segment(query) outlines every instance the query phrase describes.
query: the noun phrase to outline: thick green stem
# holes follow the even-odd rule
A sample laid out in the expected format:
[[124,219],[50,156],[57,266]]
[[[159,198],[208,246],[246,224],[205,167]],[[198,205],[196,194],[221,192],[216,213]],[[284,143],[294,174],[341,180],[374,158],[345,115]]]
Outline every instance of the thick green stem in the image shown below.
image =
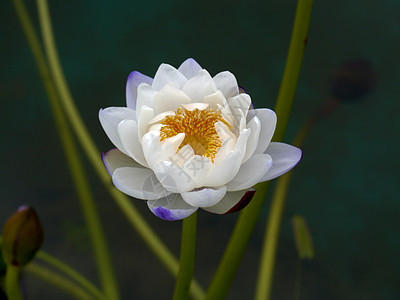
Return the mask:
[[[241,261],[260,212],[268,189],[268,182],[256,185],[257,191],[254,198],[248,206],[241,212],[225,252],[208,290],[206,295],[206,299],[211,300],[224,299],[233,280]],[[286,129],[294,96],[301,65],[304,49],[307,39],[307,33],[309,20],[311,9],[312,0],[299,0],[297,8],[288,56],[275,109],[278,118],[278,122],[274,137],[274,140],[278,141],[282,140]]]
[[269,184],[268,182],[256,186],[257,191],[254,197],[250,203],[240,214],[230,239],[217,270],[207,291],[205,299],[208,300],[214,300],[225,299],[227,294],[244,254],[254,228],[266,195]]
[[5,289],[7,296],[9,300],[22,300],[22,296],[20,292],[19,284],[20,268],[12,265],[7,265],[6,273],[5,278]]
[[[60,100],[78,139],[84,151],[102,182],[107,190],[133,227],[156,256],[175,277],[178,272],[178,261],[144,219],[133,205],[129,198],[120,192],[111,184],[109,175],[104,167],[99,156],[100,151],[97,148],[82,121],[67,86],[57,57],[53,67],[57,73],[57,85],[60,90],[64,92],[60,94],[61,98]],[[20,21],[29,44],[36,61],[49,97],[51,99],[53,92],[58,101],[54,85],[51,79],[50,74],[41,49],[38,38],[33,29],[32,23],[21,0],[14,0],[14,4]],[[192,296],[198,300],[203,298],[204,292],[198,282],[193,280],[190,291]]]
[[197,211],[190,216],[182,221],[182,230],[180,258],[179,266],[179,270],[176,282],[173,296],[173,300],[184,300],[188,299],[190,285],[192,280],[194,271],[195,255],[196,242],[197,220]]
[[276,104],[274,109],[278,117],[278,124],[274,134],[274,140],[279,141],[283,139],[286,130],[295,93],[300,72],[304,51],[306,45],[308,40],[308,28],[311,15],[312,4],[313,0],[298,0],[296,12],[292,34],[287,58],[283,76]]

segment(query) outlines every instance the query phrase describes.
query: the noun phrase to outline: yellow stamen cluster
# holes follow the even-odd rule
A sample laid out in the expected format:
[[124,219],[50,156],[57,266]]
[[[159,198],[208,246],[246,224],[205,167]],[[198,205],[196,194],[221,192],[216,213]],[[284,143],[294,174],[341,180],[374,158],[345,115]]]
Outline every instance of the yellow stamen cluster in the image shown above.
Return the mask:
[[194,151],[195,154],[204,156],[208,158],[213,162],[216,154],[221,145],[221,141],[215,129],[215,123],[220,121],[227,125],[229,129],[231,125],[223,119],[220,110],[215,111],[209,108],[204,110],[194,109],[192,112],[182,107],[175,110],[175,115],[169,115],[160,121],[160,124],[164,125],[160,130],[160,142],[176,135],[179,133],[185,133],[185,137],[178,149],[178,150],[186,145],[190,145]]

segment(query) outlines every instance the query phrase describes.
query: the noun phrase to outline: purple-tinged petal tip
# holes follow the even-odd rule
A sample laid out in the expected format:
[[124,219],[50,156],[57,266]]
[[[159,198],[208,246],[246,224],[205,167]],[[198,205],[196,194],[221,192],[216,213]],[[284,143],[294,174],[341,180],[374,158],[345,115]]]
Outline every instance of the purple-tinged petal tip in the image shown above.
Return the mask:
[[156,216],[164,220],[171,221],[177,220],[173,213],[168,209],[165,208],[161,206],[154,208],[153,212]]
[[[107,169],[107,165],[105,161],[105,155],[109,152],[102,152],[101,155],[102,161],[106,169],[110,176],[112,176],[112,174],[108,168]],[[111,149],[110,151],[112,151]]]

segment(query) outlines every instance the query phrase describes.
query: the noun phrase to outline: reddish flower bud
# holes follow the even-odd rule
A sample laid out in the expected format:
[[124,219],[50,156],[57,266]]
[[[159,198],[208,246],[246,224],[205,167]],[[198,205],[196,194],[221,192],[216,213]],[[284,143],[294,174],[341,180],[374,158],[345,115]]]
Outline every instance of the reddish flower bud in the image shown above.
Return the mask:
[[34,209],[25,205],[18,208],[18,210],[5,222],[2,232],[2,243],[1,247],[3,258],[6,264],[9,264],[20,267],[25,265],[31,261],[37,251],[42,246],[44,234],[42,225],[39,218]]

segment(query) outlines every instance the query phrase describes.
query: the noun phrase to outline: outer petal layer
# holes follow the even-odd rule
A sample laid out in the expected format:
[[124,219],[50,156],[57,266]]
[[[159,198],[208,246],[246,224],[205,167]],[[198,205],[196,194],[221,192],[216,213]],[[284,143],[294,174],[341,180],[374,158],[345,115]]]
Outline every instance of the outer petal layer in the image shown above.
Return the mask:
[[203,209],[212,213],[220,214],[224,214],[234,212],[240,210],[246,206],[250,202],[256,191],[254,188],[250,188],[250,189],[233,192],[227,192],[224,198],[217,204],[211,207],[203,208]]
[[139,199],[149,200],[153,200],[162,198],[172,194],[166,190],[157,179],[153,172],[149,169],[143,168],[139,168],[123,167],[115,170],[113,173],[112,179],[114,184],[118,189],[126,194]]
[[99,112],[99,119],[102,126],[107,135],[114,145],[124,153],[128,155],[121,142],[117,129],[120,122],[124,120],[136,120],[136,112],[132,109],[121,107],[110,107],[105,109],[101,109]]
[[119,149],[115,148],[103,154],[102,155],[102,159],[105,166],[111,177],[113,173],[117,168],[126,167],[130,167],[141,168],[142,166],[130,157],[122,153]]
[[146,83],[150,85],[152,84],[153,79],[136,71],[132,71],[129,75],[127,82],[126,89],[126,99],[127,107],[132,109],[136,109],[137,90],[138,86],[142,83]]
[[277,119],[275,112],[269,109],[255,109],[253,110],[249,110],[247,117],[249,121],[250,119],[256,116],[260,120],[261,124],[261,130],[259,136],[258,143],[254,153],[264,153],[268,146],[275,130]]
[[182,63],[178,69],[187,79],[189,79],[196,75],[202,68],[201,67],[193,58],[189,58]]
[[262,178],[267,174],[271,167],[273,163],[271,156],[267,154],[256,154],[250,158],[247,162],[242,165],[241,166],[238,173],[233,180],[228,183],[227,186],[228,191],[237,191],[249,188],[261,181]]
[[302,156],[302,151],[296,147],[283,143],[271,142],[268,147],[265,153],[268,154],[272,157],[272,164],[271,168],[267,174],[259,181],[265,181],[273,179],[287,172],[293,168],[300,160]]
[[215,189],[209,188],[205,188],[192,191],[188,192],[181,193],[182,198],[186,201],[185,202],[194,207],[208,207],[213,206],[216,204],[225,196],[226,192],[226,188],[227,187],[223,186],[222,187]]
[[185,202],[179,194],[174,194],[158,200],[151,200],[146,202],[150,210],[158,217],[165,220],[171,221],[183,219],[189,216],[199,208],[191,206]]

